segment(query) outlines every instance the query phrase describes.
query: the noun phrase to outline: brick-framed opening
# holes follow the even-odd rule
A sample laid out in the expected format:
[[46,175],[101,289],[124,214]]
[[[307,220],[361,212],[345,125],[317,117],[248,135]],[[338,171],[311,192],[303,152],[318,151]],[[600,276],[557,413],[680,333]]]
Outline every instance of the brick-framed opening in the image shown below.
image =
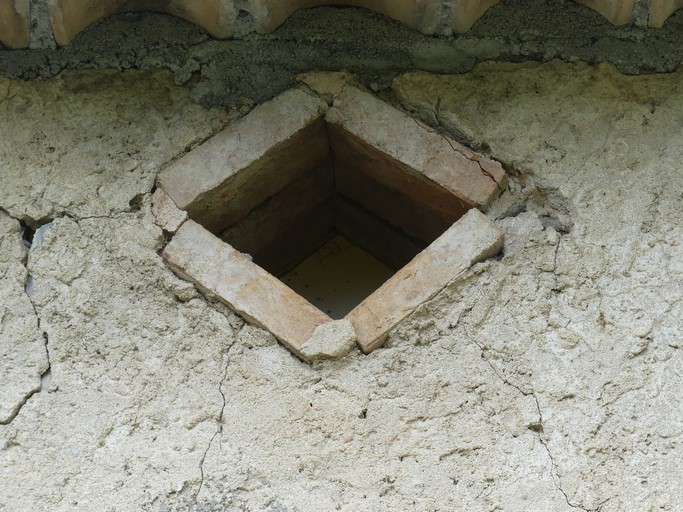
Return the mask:
[[352,324],[360,347],[366,354],[382,344],[389,330],[475,262],[500,250],[503,235],[479,210],[485,210],[506,185],[506,176],[500,164],[474,153],[426,127],[367,92],[342,80],[330,96],[324,86],[316,90],[331,102],[331,106],[307,88],[297,88],[281,94],[166,168],[159,177],[159,185],[177,207],[189,216],[162,254],[172,268],[252,321],[270,330],[281,342],[305,360],[309,356],[303,348],[319,327],[332,322],[330,318],[277,279],[338,232],[398,272],[344,317]]

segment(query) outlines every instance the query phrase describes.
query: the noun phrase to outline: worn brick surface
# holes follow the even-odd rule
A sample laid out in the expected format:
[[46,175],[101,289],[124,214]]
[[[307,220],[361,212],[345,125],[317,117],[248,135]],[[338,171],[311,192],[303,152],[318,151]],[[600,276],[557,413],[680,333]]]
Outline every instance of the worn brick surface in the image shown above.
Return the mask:
[[286,20],[291,14],[300,9],[328,5],[340,5],[362,7],[378,12],[408,25],[426,34],[433,34],[437,29],[441,16],[443,4],[442,0],[287,0],[254,0],[252,7],[252,13],[256,20],[258,31],[262,33],[271,32]]
[[300,355],[300,348],[312,335],[318,326],[332,320],[281,282],[192,220],[188,220],[180,229],[162,253],[164,259],[173,270],[196,284],[199,288],[220,300],[252,322],[267,329],[289,349]]
[[451,21],[451,25],[454,32],[459,33],[463,33],[469,30],[474,23],[490,8],[501,2],[501,0],[454,0]]
[[252,211],[236,224],[221,233],[220,237],[239,250],[253,255],[261,253],[270,244],[296,223],[302,214],[324,201],[330,201],[333,193],[333,172],[331,163],[310,170]]
[[348,167],[365,174],[371,179],[389,190],[405,194],[415,203],[430,211],[436,216],[452,223],[465,213],[472,205],[408,165],[394,158],[349,132],[331,123],[328,128],[334,159],[337,166],[341,168]]
[[6,47],[12,49],[26,48],[29,43],[30,11],[29,0],[0,0],[0,43]]
[[56,0],[48,3],[53,24],[54,35],[58,44],[66,45],[83,30],[91,24],[105,17],[115,14],[128,11],[142,11],[147,10],[163,12],[180,17],[197,24],[204,28],[210,35],[216,38],[226,38],[232,35],[236,13],[233,0],[95,0]]
[[164,230],[174,234],[188,218],[187,212],[179,209],[168,195],[162,187],[157,188],[152,197],[152,211],[155,217],[155,223]]
[[335,221],[337,230],[350,241],[364,250],[394,270],[398,270],[408,262],[424,248],[416,242],[411,240],[392,226],[365,210],[339,196],[335,196]]
[[474,263],[493,255],[503,247],[503,233],[489,219],[477,210],[470,210],[467,214],[374,293],[348,314],[346,318],[351,321],[357,334],[359,346],[367,353],[381,346],[390,330],[422,304],[429,300]]
[[[399,273],[349,314],[363,351],[369,352],[381,344],[389,330],[474,262],[496,252],[502,244],[502,233],[475,208],[485,209],[507,183],[502,166],[444,137],[357,87],[339,86],[330,96],[334,107],[298,88],[256,108],[253,112],[169,166],[159,176],[159,184],[169,195],[155,194],[154,208],[160,222],[179,230],[162,254],[171,267],[258,325],[267,328],[296,354],[318,326],[331,319],[274,277],[286,272],[323,244],[336,230]],[[181,224],[174,204],[190,213],[190,219]],[[423,251],[424,247],[457,219],[461,219]],[[236,248],[221,241],[213,232],[235,242]],[[240,252],[250,252],[253,262]]]
[[[237,12],[243,13],[248,21],[240,24],[236,34],[243,36],[255,30],[261,33],[272,32],[297,10],[327,5],[352,6],[369,9],[392,18],[429,35],[449,32],[464,33],[489,9],[499,4],[501,0],[403,0],[252,0],[241,2],[233,0],[51,0],[47,3],[56,42],[61,45],[67,45],[82,31],[94,22],[111,15],[128,11],[159,11],[183,18],[204,28],[212,37],[220,39],[232,37],[236,32]],[[28,46],[30,25],[29,0],[0,0],[0,43],[9,48],[24,48]],[[616,26],[628,23],[634,10],[635,0],[576,0],[601,14]],[[683,7],[683,0],[649,0],[649,26],[661,27],[667,18],[676,10]]]
[[598,12],[614,25],[622,25],[628,23],[630,17],[633,11],[635,3],[635,0],[576,0],[579,2]]
[[674,11],[683,7],[683,0],[650,0],[649,26],[657,28],[662,27],[667,18],[672,15]]
[[307,342],[302,345],[301,350],[302,355],[308,360],[313,361],[327,359],[336,359],[346,356],[356,345],[356,339],[355,332],[351,323],[347,319],[342,319],[323,324],[316,328],[315,332]]
[[251,210],[312,168],[326,161],[329,150],[329,145],[322,115],[327,107],[325,102],[295,88],[283,93],[271,101],[259,106],[246,117],[232,124],[223,131],[172,164],[159,175],[159,182],[181,209],[186,209],[192,218],[214,233],[219,233],[234,224]]
[[[435,208],[442,207],[444,212],[457,217],[458,204],[453,199],[459,198],[461,212],[470,207],[485,209],[507,184],[504,172],[500,164],[469,152],[464,153],[449,140],[372,95],[353,87],[347,87],[336,98],[326,117],[328,124],[334,157],[360,167],[377,179],[386,180],[386,184],[415,196],[416,201],[424,204],[434,203]],[[434,183],[442,189],[438,197]],[[494,174],[487,169],[500,169]]]
[[351,84],[356,84],[354,77],[349,73],[345,71],[336,72],[330,71],[315,71],[304,73],[297,76],[297,80],[309,88],[331,105],[333,101],[342,91],[345,87]]
[[434,210],[428,205],[424,205],[417,202],[410,196],[398,190],[387,187],[360,169],[349,165],[339,159],[335,164],[335,186],[338,193],[360,205],[411,236],[428,244],[442,234],[465,211],[458,208],[458,217],[445,216]]

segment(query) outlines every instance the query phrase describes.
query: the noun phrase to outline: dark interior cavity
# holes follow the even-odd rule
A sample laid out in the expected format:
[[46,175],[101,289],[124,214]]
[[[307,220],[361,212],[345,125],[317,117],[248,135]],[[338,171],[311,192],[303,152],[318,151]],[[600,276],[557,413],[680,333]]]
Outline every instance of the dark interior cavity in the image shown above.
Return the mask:
[[[393,273],[401,268],[437,238],[466,212],[460,201],[437,185],[407,168],[380,151],[363,143],[339,127],[319,122],[314,132],[309,128],[283,145],[272,149],[262,172],[252,173],[249,181],[241,184],[239,198],[223,202],[218,194],[197,207],[195,211],[210,212],[193,218],[238,250],[251,256],[253,261],[272,274],[282,278],[333,238],[339,236],[370,255]],[[360,302],[390,276],[383,270],[377,271],[385,277],[371,290],[357,297],[356,303]],[[329,294],[342,294],[337,283]],[[292,180],[284,181],[277,176],[293,176]],[[328,271],[335,273],[340,271],[332,264]],[[306,297],[306,289],[295,290]]]

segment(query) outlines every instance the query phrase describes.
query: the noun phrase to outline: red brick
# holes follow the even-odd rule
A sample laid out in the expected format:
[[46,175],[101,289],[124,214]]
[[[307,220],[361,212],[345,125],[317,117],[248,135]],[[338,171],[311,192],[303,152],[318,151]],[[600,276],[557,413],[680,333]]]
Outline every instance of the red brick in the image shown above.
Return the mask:
[[[433,208],[442,190],[438,189],[430,196],[426,195],[427,200],[431,197],[432,201],[421,204],[412,197],[387,184],[386,180],[377,180],[359,167],[349,165],[338,159],[335,164],[335,185],[337,193],[349,199],[415,238],[426,244],[430,243],[440,235],[466,211],[460,201],[447,194],[446,199],[453,202],[455,211],[445,215],[442,209]],[[412,189],[414,191],[423,183],[417,182]],[[378,170],[373,166],[374,171]]]
[[443,5],[442,0],[302,0],[255,0],[252,5],[252,11],[257,23],[257,30],[261,33],[267,33],[272,31],[285,21],[291,14],[300,9],[328,5],[338,5],[362,7],[385,15],[410,26],[426,34],[434,34],[440,22]]
[[18,49],[28,47],[29,43],[30,17],[30,9],[29,0],[0,0],[0,43],[10,49]]
[[313,207],[325,201],[331,201],[333,193],[333,173],[331,164],[327,164],[309,171],[252,211],[236,224],[221,233],[220,237],[240,251],[254,255],[262,253],[274,241],[280,238],[282,234],[295,227],[297,223],[302,222],[302,216]]
[[356,332],[359,346],[363,352],[368,353],[382,345],[391,329],[453,281],[473,264],[495,254],[502,248],[503,234],[489,219],[477,210],[471,210],[439,238],[398,272],[381,287],[346,316],[352,323]]
[[329,145],[322,115],[327,107],[326,103],[300,90],[294,89],[285,92],[271,101],[259,106],[249,114],[172,164],[160,174],[158,181],[180,208],[186,210],[192,218],[216,234],[233,225],[254,208],[311,169],[324,163],[328,159]]
[[128,11],[160,11],[183,18],[199,25],[215,38],[227,38],[232,36],[236,13],[233,0],[78,0],[56,0],[49,3],[55,38],[59,45],[67,45],[82,31],[91,24],[110,15]]
[[[485,210],[507,184],[504,171],[500,164],[468,151],[464,153],[448,139],[370,94],[353,87],[347,87],[338,95],[326,116],[334,157],[361,166],[376,179],[391,180],[395,188],[415,197],[416,202],[423,204],[429,203],[437,185],[442,189],[439,197],[433,197],[446,212],[456,212],[454,198],[461,202],[460,210],[473,207]],[[499,168],[495,175],[502,176],[499,182],[494,181],[491,168]],[[415,187],[420,182],[433,182],[429,187]],[[417,196],[426,193],[424,197]]]
[[299,349],[313,334],[318,326],[332,321],[329,317],[293,291],[279,280],[246,258],[239,252],[219,239],[192,220],[187,220],[161,254],[163,258],[176,273],[191,281],[206,293],[217,298],[251,322],[268,330],[289,349],[302,357]]

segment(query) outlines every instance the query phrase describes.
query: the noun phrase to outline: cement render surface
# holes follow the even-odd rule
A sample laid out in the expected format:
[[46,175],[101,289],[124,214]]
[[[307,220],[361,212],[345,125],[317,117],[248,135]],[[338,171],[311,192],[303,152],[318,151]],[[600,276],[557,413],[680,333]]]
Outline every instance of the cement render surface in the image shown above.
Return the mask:
[[[614,27],[597,12],[569,0],[507,0],[487,11],[466,34],[451,36],[425,36],[413,29],[373,12],[361,9],[325,7],[298,11],[273,33],[265,35],[250,34],[241,37],[239,23],[249,21],[238,18],[236,39],[221,41],[211,39],[201,28],[178,18],[155,13],[132,13],[110,17],[93,24],[65,48],[50,48],[51,34],[35,19],[32,28],[32,50],[0,51],[0,75],[12,78],[50,77],[68,69],[166,69],[172,72],[177,83],[191,85],[193,97],[208,107],[238,105],[243,96],[260,103],[295,85],[296,74],[313,70],[348,70],[359,76],[365,84],[381,88],[398,74],[416,69],[441,73],[462,73],[470,70],[479,62],[492,60],[517,62],[525,60],[547,61],[557,59],[568,61],[609,62],[625,73],[670,72],[679,67],[683,53],[683,11],[678,11],[659,29],[646,28],[642,9],[636,9],[632,25]],[[46,0],[32,1],[34,14],[44,12]],[[36,45],[47,45],[46,49],[36,49]]]
[[[545,64],[485,64],[464,75],[439,77],[416,72],[397,78],[385,93],[437,127],[462,136],[510,166],[511,186],[488,214],[506,232],[504,256],[475,265],[463,283],[443,291],[393,331],[386,347],[364,357],[356,350],[340,360],[306,365],[276,344],[273,337],[207,299],[165,267],[158,252],[166,241],[151,212],[153,181],[162,166],[228,123],[233,114],[198,108],[187,88],[175,86],[169,72],[69,71],[47,81],[0,81],[1,144],[0,221],[0,347],[11,349],[26,370],[1,376],[1,396],[19,409],[0,429],[0,510],[185,511],[443,510],[568,511],[677,510],[682,502],[683,281],[683,172],[683,84],[681,74],[624,77],[611,67],[553,62]],[[28,257],[21,245],[20,224],[16,218],[34,226],[53,220],[36,238]],[[11,310],[23,318],[21,331],[13,326]],[[48,361],[51,379],[39,382]]]

